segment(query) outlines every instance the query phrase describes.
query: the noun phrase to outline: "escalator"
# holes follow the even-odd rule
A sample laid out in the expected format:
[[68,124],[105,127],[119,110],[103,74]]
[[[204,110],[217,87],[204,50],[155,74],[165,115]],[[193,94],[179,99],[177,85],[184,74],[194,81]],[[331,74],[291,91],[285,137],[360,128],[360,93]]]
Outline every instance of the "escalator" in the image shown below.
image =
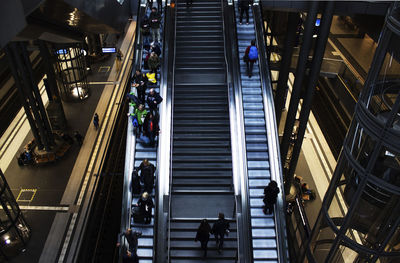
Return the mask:
[[222,262],[234,262],[237,255],[236,221],[234,217],[234,205],[235,201],[232,177],[232,159],[229,114],[228,91],[226,76],[226,65],[224,55],[224,39],[221,1],[215,0],[195,0],[192,5],[187,6],[185,1],[179,0],[176,5],[176,27],[173,105],[172,173],[171,198],[169,228],[169,262],[203,262],[203,253],[200,248],[200,244],[193,242],[201,219],[208,218],[211,227],[220,212],[225,213],[225,218],[229,220],[231,232],[224,242],[224,249],[220,255],[215,245],[215,240],[212,235],[209,242],[207,260]]
[[[279,195],[274,214],[263,214],[263,206],[264,188],[271,180],[275,180],[280,187],[282,181],[280,171],[279,153],[277,141],[277,129],[274,114],[271,87],[266,60],[260,9],[256,0],[254,7],[249,8],[250,23],[239,24],[239,12],[236,7],[236,26],[238,54],[240,61],[240,81],[243,110],[247,165],[247,180],[249,200],[248,205],[251,229],[252,262],[288,262],[283,210],[283,196]],[[251,79],[247,73],[246,64],[242,59],[246,49],[250,44],[251,40],[256,40],[259,55],[259,59],[254,65]]]

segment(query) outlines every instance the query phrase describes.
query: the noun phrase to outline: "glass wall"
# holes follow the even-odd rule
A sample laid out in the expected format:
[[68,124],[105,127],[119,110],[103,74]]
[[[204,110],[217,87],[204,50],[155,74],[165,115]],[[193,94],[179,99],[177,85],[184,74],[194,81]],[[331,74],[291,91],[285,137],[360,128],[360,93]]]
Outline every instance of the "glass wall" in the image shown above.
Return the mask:
[[313,230],[309,246],[308,262],[400,262],[400,112],[400,81],[398,68],[400,56],[391,49],[392,43],[399,43],[400,23],[391,23],[399,9],[399,4],[394,4],[380,39],[368,77],[361,95],[335,171],[331,183],[325,196],[317,222]]

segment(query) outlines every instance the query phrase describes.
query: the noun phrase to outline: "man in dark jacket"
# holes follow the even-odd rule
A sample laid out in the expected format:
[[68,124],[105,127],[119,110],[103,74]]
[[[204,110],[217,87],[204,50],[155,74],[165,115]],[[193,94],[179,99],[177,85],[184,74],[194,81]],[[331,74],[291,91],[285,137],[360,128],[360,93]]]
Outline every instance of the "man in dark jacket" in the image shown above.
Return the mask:
[[212,228],[212,235],[213,233],[216,239],[216,242],[218,250],[218,253],[221,253],[221,251],[223,248],[224,236],[229,234],[229,223],[226,219],[225,221],[224,214],[219,212],[218,219],[214,224]]
[[150,88],[149,94],[148,94],[146,102],[147,102],[150,112],[152,112],[154,115],[157,111],[158,113],[158,106],[162,101],[163,100],[161,96],[152,88],[151,90]]
[[246,24],[249,24],[249,10],[250,0],[240,0],[239,6],[240,10],[240,25],[242,24],[243,14],[245,11],[246,15],[246,22],[247,20]]
[[137,96],[140,102],[140,103],[144,104],[145,100],[145,93],[147,88],[147,84],[148,80],[144,73],[143,75],[140,69],[137,69],[134,75],[131,80],[131,82],[133,87],[136,87],[137,91]]
[[154,174],[156,169],[154,165],[147,160],[149,159],[144,159],[140,165],[138,169],[138,171],[141,171],[141,177],[144,184],[144,192],[146,192],[150,194],[152,193],[154,185]]
[[159,56],[161,55],[161,51],[160,46],[156,43],[152,43],[150,47],[150,53],[153,52],[154,52],[158,55],[156,56]]
[[160,33],[161,15],[157,12],[157,8],[152,7],[150,15],[149,17],[151,30],[152,36],[154,42],[160,42]]
[[148,47],[150,43],[150,26],[149,17],[148,19],[147,15],[144,15],[141,22],[141,31],[143,38],[143,45]]
[[129,245],[129,251],[136,252],[138,244],[138,239],[142,234],[142,232],[136,231],[129,228],[125,230],[126,231],[118,235],[118,239],[117,246],[119,247],[121,242],[121,238],[124,237],[125,237]]
[[265,214],[271,214],[274,210],[274,206],[277,200],[277,197],[280,191],[275,181],[270,181],[270,183],[264,189],[264,197],[263,201],[265,205],[263,210]]

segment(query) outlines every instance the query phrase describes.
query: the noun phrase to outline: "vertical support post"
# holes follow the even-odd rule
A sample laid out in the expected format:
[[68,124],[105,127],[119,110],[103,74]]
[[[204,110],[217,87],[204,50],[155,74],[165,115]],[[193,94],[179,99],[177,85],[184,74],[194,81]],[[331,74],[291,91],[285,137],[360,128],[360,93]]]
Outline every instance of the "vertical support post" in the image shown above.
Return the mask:
[[40,135],[31,111],[29,104],[27,100],[27,96],[22,86],[24,85],[22,82],[21,77],[20,77],[17,69],[18,67],[16,64],[16,60],[18,59],[13,52],[13,51],[9,43],[6,47],[6,51],[7,57],[13,77],[18,90],[21,101],[22,106],[23,106],[34,137],[39,147],[43,147],[43,146]]
[[288,27],[287,25],[288,30],[286,36],[282,58],[280,66],[277,88],[275,99],[276,120],[279,126],[283,107],[284,107],[288,86],[287,84],[292,58],[293,50],[296,40],[297,27],[298,23],[299,17],[298,13],[290,12],[288,16]]
[[[299,59],[297,65],[295,76],[295,81],[293,87],[289,108],[285,124],[283,137],[281,144],[281,158],[283,166],[287,157],[294,124],[295,123],[297,111],[300,99],[301,89],[303,82],[307,65],[308,60],[308,56],[312,45],[312,38],[319,2],[314,1],[309,4],[311,5],[308,13],[305,25],[305,32],[303,38],[303,43],[300,52]],[[284,174],[285,184],[285,190],[288,192],[290,185],[286,184],[287,178],[286,174]]]
[[333,16],[334,2],[332,1],[328,1],[324,12],[321,23],[320,34],[317,41],[316,49],[313,56],[309,79],[304,100],[302,106],[299,121],[299,127],[297,137],[295,144],[293,148],[292,156],[290,161],[289,170],[287,177],[290,183],[293,178],[297,164],[301,148],[311,109],[312,101],[316,85],[318,80],[326,45],[329,34]]

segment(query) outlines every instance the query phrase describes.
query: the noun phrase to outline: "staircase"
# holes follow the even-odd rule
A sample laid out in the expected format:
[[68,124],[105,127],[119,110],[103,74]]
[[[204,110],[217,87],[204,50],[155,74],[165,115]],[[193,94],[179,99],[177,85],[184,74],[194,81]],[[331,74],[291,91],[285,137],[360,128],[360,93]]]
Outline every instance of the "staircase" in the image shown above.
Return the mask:
[[[195,243],[194,239],[201,219],[209,218],[211,227],[220,212],[224,213],[227,220],[233,216],[234,204],[234,194],[232,184],[232,166],[230,140],[230,129],[228,99],[224,53],[223,24],[222,17],[221,2],[213,0],[194,0],[192,6],[186,6],[186,1],[179,0],[177,4],[175,76],[173,114],[172,182],[170,221],[170,262],[184,262],[188,263],[203,262],[203,254],[199,242]],[[209,249],[207,259],[221,262],[234,262],[237,248],[236,241],[236,227],[235,220],[230,219],[231,233],[226,239],[224,249],[220,255],[217,251],[213,235],[208,245]]]
[[[252,231],[253,262],[278,262],[278,258],[275,227],[274,215],[264,215],[262,210],[263,202],[263,189],[269,183],[270,179],[269,161],[268,150],[267,135],[259,68],[258,64],[254,64],[253,70],[251,79],[247,76],[246,65],[241,58],[240,64],[241,80],[244,116],[247,156],[248,181],[250,196],[250,211]],[[238,46],[239,57],[242,58],[246,49],[250,44],[251,40],[256,38],[254,27],[253,17],[251,7],[249,10],[250,20],[248,25],[246,25],[246,19],[244,14],[243,20],[243,24],[239,26],[239,13],[236,7],[236,15]]]

